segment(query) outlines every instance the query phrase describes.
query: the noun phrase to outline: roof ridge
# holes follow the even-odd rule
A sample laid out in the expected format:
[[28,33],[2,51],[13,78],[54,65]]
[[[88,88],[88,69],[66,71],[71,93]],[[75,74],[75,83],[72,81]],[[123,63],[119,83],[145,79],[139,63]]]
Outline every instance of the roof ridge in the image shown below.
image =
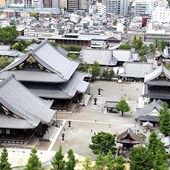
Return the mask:
[[34,49],[30,51],[35,52],[41,48],[44,44],[48,43],[48,39],[45,39],[45,40],[41,42],[38,46],[39,47],[37,47]]
[[71,59],[69,57],[65,56],[58,51],[57,50],[57,49],[48,42],[47,42],[50,46],[62,55],[62,56],[71,61],[75,61]]
[[12,74],[6,79],[5,79],[1,82],[0,83],[0,88],[4,86],[6,84],[13,78],[15,78],[14,74],[10,73]]

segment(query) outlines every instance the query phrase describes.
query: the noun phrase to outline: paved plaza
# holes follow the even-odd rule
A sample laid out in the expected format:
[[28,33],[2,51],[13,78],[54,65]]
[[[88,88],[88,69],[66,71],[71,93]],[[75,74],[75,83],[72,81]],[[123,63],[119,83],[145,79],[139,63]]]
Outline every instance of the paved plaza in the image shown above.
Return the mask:
[[[53,145],[50,146],[51,150],[56,151],[61,144],[64,154],[71,148],[77,154],[84,156],[89,154],[93,158],[94,156],[88,146],[91,141],[91,137],[98,132],[103,131],[115,134],[121,133],[129,127],[133,129],[140,128],[135,126],[135,120],[134,120],[136,112],[136,107],[138,107],[138,101],[141,96],[142,91],[143,83],[134,82],[132,83],[119,83],[111,81],[98,81],[91,83],[91,92],[92,96],[91,99],[86,107],[82,107],[77,109],[73,114],[67,114],[59,113],[57,116],[60,121],[65,121],[64,125],[60,123],[61,132],[56,140],[57,141],[53,141]],[[121,97],[125,98],[129,104],[131,109],[128,113],[125,113],[123,117],[117,113],[107,113],[104,107],[104,102],[109,100],[120,101]],[[104,89],[99,97],[98,93],[98,88]],[[65,134],[65,138],[64,142],[61,140],[63,132]],[[97,99],[97,105],[94,105],[94,100],[95,96]],[[72,121],[71,122],[71,127],[68,127],[68,120]]]

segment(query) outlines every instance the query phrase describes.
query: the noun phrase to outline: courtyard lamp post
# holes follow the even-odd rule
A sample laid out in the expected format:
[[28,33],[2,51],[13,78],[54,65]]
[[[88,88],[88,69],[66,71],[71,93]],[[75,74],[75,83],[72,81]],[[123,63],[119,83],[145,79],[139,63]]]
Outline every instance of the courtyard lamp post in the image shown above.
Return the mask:
[[62,138],[62,140],[63,142],[65,138],[65,134],[63,133],[61,134]]
[[94,101],[94,105],[97,105],[97,98],[95,96]]
[[68,123],[68,127],[71,127],[71,121],[69,119]]

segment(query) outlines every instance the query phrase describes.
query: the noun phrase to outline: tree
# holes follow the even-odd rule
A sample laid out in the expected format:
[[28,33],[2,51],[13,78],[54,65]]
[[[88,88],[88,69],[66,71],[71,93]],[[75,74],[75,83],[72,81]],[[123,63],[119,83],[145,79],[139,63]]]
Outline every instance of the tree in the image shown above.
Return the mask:
[[166,45],[165,41],[163,40],[162,39],[159,43],[159,46],[158,46],[161,51],[163,51],[165,49]]
[[70,54],[67,56],[73,60],[78,60],[79,56],[76,54]]
[[115,160],[115,170],[125,170],[125,165],[124,165],[126,162],[123,158],[122,156],[118,156]]
[[88,72],[89,68],[89,65],[86,63],[82,64],[79,68],[79,71],[84,72]]
[[111,80],[115,74],[114,70],[112,68],[109,72],[108,77],[109,80]]
[[30,16],[35,18],[38,19],[38,14],[36,13],[31,13]]
[[152,154],[147,148],[142,146],[137,146],[139,147],[133,147],[130,154],[130,170],[151,170],[152,166],[152,160],[153,162]]
[[122,117],[125,111],[126,112],[130,111],[130,108],[125,99],[121,99],[117,105],[116,104],[116,108],[118,111],[122,111],[121,112]]
[[141,37],[140,36],[137,40],[136,36],[135,36],[132,43],[132,46],[137,50],[141,49],[142,45],[143,47],[143,42]]
[[143,56],[146,55],[147,49],[146,45],[144,45],[138,50],[139,56]]
[[166,136],[170,136],[170,122],[169,124],[170,120],[170,111],[166,108],[160,110],[159,123],[160,132]]
[[0,69],[2,69],[9,65],[10,63],[7,57],[3,56],[1,56],[0,59]]
[[153,157],[156,153],[156,149],[155,149],[157,145],[158,141],[158,139],[155,131],[153,131],[149,137],[149,143],[148,148],[153,155]]
[[26,166],[25,170],[40,170],[42,166],[42,165],[39,159],[36,154],[37,152],[37,151],[34,147],[31,151],[30,156],[26,165]]
[[161,142],[160,138],[157,142],[156,149],[155,147],[155,152],[153,164],[153,169],[156,170],[168,170],[167,158],[166,153],[164,146],[165,145]]
[[0,41],[4,43],[4,44],[8,44],[13,42],[13,40],[17,38],[19,34],[18,33],[15,27],[10,26],[6,26],[6,27],[0,29]]
[[112,134],[105,132],[100,132],[91,138],[92,142],[89,146],[89,147],[93,152],[93,153],[97,155],[98,154],[102,154],[103,156],[107,155],[108,152],[111,151],[113,155],[116,153],[116,149],[115,138],[116,136]]
[[92,66],[92,76],[95,80],[96,78],[97,77],[100,75],[100,66],[98,62],[96,61],[95,61]]
[[4,147],[1,153],[0,162],[0,170],[11,170],[11,166],[9,162],[8,161],[8,153],[6,148]]
[[52,163],[52,169],[50,170],[63,170],[65,168],[65,164],[64,157],[62,153],[62,147],[60,146],[58,150],[58,152],[56,152],[56,153],[51,163]]
[[105,157],[105,164],[108,170],[114,170],[115,169],[114,165],[114,161],[112,152],[110,150]]
[[103,170],[105,166],[105,161],[104,156],[100,153],[99,153],[96,158],[95,163],[95,169],[98,170]]
[[91,159],[88,155],[87,157],[86,155],[85,160],[83,164],[84,170],[92,170],[92,164]]
[[109,72],[107,68],[106,67],[102,73],[102,77],[105,79],[109,78],[108,77]]
[[155,44],[154,45],[153,43],[149,45],[150,50],[154,55],[155,53],[155,47],[156,49]]
[[131,44],[130,46],[127,42],[126,44],[122,44],[117,48],[120,49],[125,49],[130,50],[131,48]]
[[74,170],[76,165],[76,160],[73,152],[72,149],[69,149],[67,153],[68,157],[68,162],[66,162],[66,168],[64,169],[69,170]]
[[12,47],[12,49],[20,51],[23,51],[24,49],[24,45],[22,43],[18,42],[16,42]]
[[141,56],[139,61],[142,62],[147,62],[147,57],[145,56]]

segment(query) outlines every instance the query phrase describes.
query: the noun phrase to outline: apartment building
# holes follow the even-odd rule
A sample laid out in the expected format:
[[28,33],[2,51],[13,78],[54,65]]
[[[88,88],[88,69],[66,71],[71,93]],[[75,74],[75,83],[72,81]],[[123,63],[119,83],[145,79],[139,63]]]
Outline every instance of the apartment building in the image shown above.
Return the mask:
[[165,24],[169,25],[170,23],[170,9],[168,3],[168,1],[166,0],[160,0],[157,7],[155,7],[154,11],[153,9],[152,17],[152,21],[155,22],[159,23],[161,26],[161,24]]
[[112,14],[124,16],[128,14],[129,0],[106,0],[106,12],[107,14],[110,13]]
[[11,7],[22,7],[20,8],[25,7],[23,8],[28,7],[33,7],[42,8],[43,6],[43,0],[7,0],[6,2],[6,6]]
[[134,8],[134,12],[135,16],[147,15],[151,16],[153,9],[157,6],[159,1],[157,0],[135,0],[133,4]]
[[89,7],[89,0],[67,0],[67,10],[71,11],[80,10],[87,10]]

